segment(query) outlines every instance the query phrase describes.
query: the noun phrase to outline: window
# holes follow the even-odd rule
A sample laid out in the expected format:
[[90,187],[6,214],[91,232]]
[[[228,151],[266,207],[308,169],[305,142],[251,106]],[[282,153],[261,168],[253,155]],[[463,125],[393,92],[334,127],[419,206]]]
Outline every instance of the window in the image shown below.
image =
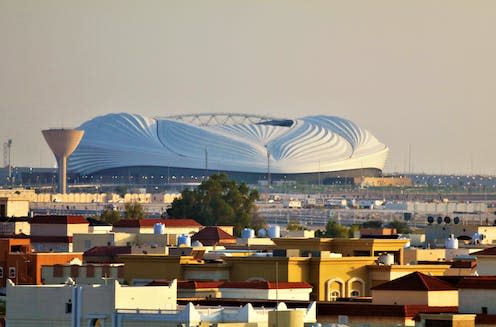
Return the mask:
[[338,291],[332,291],[330,296],[330,300],[332,301],[336,301],[338,297],[339,298],[340,296],[340,292]]
[[16,278],[16,268],[14,267],[9,267],[9,278],[12,279]]
[[488,308],[486,307],[481,307],[481,312],[482,314],[486,314],[487,316],[488,312]]
[[351,297],[356,297],[360,296],[360,292],[356,290],[353,290],[351,293]]
[[65,313],[72,313],[72,303],[70,299],[69,301],[65,303]]
[[0,267],[0,278],[4,278],[4,274],[3,267]]

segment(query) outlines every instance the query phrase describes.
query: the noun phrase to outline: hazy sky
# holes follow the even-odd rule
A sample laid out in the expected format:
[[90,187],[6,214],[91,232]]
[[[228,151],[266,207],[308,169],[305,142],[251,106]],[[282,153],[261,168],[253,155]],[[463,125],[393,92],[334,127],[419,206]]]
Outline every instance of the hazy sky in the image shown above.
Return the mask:
[[39,131],[51,127],[75,127],[96,116],[114,112],[130,112],[151,116],[201,112],[246,112],[286,117],[320,114],[343,116],[368,129],[391,149],[386,172],[406,171],[409,143],[412,149],[413,172],[496,174],[496,1],[368,0],[361,1],[219,0],[159,0],[155,1],[139,0],[0,0],[0,142],[13,138],[13,165],[53,166],[54,160]]

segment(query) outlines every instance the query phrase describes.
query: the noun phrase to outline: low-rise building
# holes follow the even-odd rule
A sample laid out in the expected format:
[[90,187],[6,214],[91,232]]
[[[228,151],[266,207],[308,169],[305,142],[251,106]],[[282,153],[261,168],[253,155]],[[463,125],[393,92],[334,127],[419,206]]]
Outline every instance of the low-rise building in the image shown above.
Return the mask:
[[28,238],[18,239],[9,238],[5,239],[0,239],[0,288],[5,287],[7,278],[18,284],[42,284],[41,270],[42,266],[60,264],[82,264],[83,254],[74,252],[68,253],[42,253],[32,252],[30,242]]
[[63,265],[60,264],[56,265],[42,266],[41,271],[42,283],[47,285],[54,284],[64,284],[69,277],[78,284],[84,285],[101,284],[107,284],[116,280],[122,283],[124,280],[124,266],[121,264],[95,264],[73,265]]
[[114,232],[119,232],[135,234],[154,234],[154,229],[156,224],[163,224],[163,229],[162,234],[169,234],[178,235],[185,234],[187,235],[196,233],[204,227],[193,219],[122,219],[115,223],[112,230]]
[[379,304],[425,305],[431,307],[453,306],[454,307],[458,306],[458,289],[449,283],[432,276],[427,275],[417,272],[410,274],[377,286],[372,288],[372,304]]
[[478,275],[496,275],[496,247],[492,247],[480,251],[474,252],[471,254],[477,258],[477,271]]
[[0,197],[0,217],[25,217],[29,216],[29,200],[19,196],[11,195],[4,197]]
[[3,236],[28,235],[30,234],[30,222],[29,224],[30,218],[28,217],[16,217],[12,218],[0,218],[0,235]]
[[278,303],[276,308],[255,308],[249,303],[241,307],[199,307],[189,303],[182,306],[177,306],[177,284],[175,280],[165,286],[121,286],[117,281],[104,285],[79,285],[69,279],[66,284],[58,285],[26,286],[18,286],[9,281],[7,288],[8,299],[6,309],[7,323],[9,327],[31,326],[112,326],[116,327],[157,326],[167,327],[186,326],[190,327],[208,325],[227,326],[260,327],[272,325],[277,321],[283,322],[285,326],[299,326],[316,323],[316,302],[310,303],[307,308],[298,308],[290,309],[282,302]]
[[[286,301],[290,300],[303,301],[309,301],[312,289],[311,285],[305,282],[279,282],[281,283],[262,281],[247,281],[243,282],[221,281],[180,281],[178,284],[178,298],[210,298],[233,299],[267,300]],[[154,282],[150,285],[156,285]]]
[[459,309],[460,313],[467,313],[496,315],[496,276],[473,276],[471,277],[464,277],[457,285],[459,292]]
[[73,235],[79,233],[88,233],[89,223],[84,217],[67,215],[61,216],[43,216],[39,215],[34,217],[30,220],[30,235],[32,248],[40,252],[73,252]]
[[6,308],[7,322],[10,327],[23,326],[111,326],[121,320],[119,326],[124,326],[122,322],[125,318],[119,318],[115,316],[116,311],[124,312],[129,311],[135,313],[140,310],[152,310],[156,312],[177,309],[177,289],[175,280],[168,286],[128,287],[122,286],[116,281],[107,285],[81,285],[70,282],[60,285],[25,285],[19,286],[15,285],[9,280],[7,287],[7,295],[8,299]]

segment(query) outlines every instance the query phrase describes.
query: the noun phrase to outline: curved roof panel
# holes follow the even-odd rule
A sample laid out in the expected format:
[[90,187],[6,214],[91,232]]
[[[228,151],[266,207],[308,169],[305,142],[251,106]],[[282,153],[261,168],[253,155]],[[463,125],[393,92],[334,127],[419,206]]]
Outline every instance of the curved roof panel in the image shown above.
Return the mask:
[[188,120],[181,116],[160,118],[150,118],[134,114],[121,113],[97,117],[84,123],[79,127],[86,132],[80,144],[69,160],[69,168],[75,172],[88,173],[113,168],[135,166],[154,166],[204,169],[207,156],[209,169],[216,170],[262,173],[266,172],[268,154],[272,172],[285,174],[335,171],[368,168],[383,169],[389,148],[377,140],[371,133],[348,120],[333,116],[309,116],[296,119],[281,119],[269,117],[234,114],[200,114],[198,119]]

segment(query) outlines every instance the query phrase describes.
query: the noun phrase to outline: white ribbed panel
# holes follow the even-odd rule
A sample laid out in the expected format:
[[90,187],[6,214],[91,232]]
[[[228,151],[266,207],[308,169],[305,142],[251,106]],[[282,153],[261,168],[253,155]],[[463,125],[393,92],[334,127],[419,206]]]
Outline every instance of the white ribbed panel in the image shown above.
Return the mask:
[[205,164],[205,151],[208,150],[208,169],[215,170],[254,172],[267,172],[267,150],[271,153],[271,172],[276,173],[305,173],[368,168],[383,169],[389,149],[377,140],[372,134],[348,120],[332,116],[310,116],[294,120],[291,126],[249,123],[243,124],[222,124],[202,126],[170,118],[149,118],[138,115],[122,113],[97,117],[83,124],[80,128],[85,131],[82,141],[69,160],[69,170],[88,173],[111,168],[133,166],[164,166],[203,169]]

